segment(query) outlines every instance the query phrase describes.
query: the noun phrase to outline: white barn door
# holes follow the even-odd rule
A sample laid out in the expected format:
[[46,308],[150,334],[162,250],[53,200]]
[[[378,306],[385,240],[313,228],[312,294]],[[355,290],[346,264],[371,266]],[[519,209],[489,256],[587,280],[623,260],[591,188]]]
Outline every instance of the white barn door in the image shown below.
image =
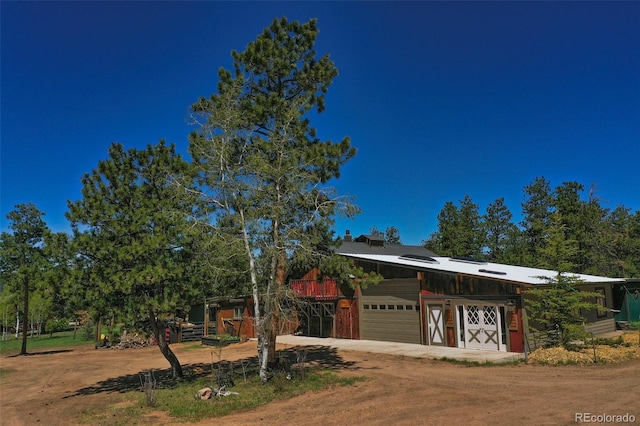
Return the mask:
[[500,350],[500,338],[501,334],[500,326],[499,311],[497,305],[483,304],[469,304],[464,306],[465,340],[467,348],[477,349]]
[[428,345],[434,345],[443,346],[445,345],[444,332],[444,307],[440,304],[427,304],[427,329]]

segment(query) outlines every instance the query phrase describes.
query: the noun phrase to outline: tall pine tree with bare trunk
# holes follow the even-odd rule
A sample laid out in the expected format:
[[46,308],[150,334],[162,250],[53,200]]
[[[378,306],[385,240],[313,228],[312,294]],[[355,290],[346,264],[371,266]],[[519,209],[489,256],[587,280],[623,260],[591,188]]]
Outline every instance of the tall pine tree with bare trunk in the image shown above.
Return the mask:
[[29,321],[29,304],[30,294],[43,279],[44,271],[48,268],[44,253],[45,238],[50,232],[43,218],[45,214],[32,203],[17,204],[7,216],[10,222],[9,227],[12,233],[3,232],[0,236],[0,277],[9,287],[15,295],[17,300],[21,300],[22,316],[22,343],[20,355],[27,355],[27,340]]
[[283,292],[291,252],[313,251],[321,238],[316,231],[324,228],[338,213],[353,214],[355,209],[346,198],[338,196],[327,182],[340,176],[340,167],[356,154],[347,137],[336,143],[319,139],[315,128],[311,127],[309,117],[313,111],[320,113],[325,109],[325,94],[338,72],[328,55],[318,56],[314,50],[318,29],[315,19],[303,24],[281,18],[276,20],[241,52],[232,51],[233,71],[219,69],[218,92],[207,98],[201,98],[192,106],[193,116],[200,128],[191,135],[189,149],[202,191],[200,195],[210,209],[211,221],[221,235],[225,235],[231,245],[238,238],[244,246],[253,293],[261,381],[267,381],[267,363],[275,357],[275,343],[281,311]]

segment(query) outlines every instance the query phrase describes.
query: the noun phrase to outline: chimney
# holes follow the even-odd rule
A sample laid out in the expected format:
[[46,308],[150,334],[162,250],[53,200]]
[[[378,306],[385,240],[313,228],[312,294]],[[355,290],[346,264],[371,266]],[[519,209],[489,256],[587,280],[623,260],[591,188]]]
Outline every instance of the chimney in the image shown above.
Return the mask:
[[345,231],[344,242],[352,242],[352,237],[349,229]]

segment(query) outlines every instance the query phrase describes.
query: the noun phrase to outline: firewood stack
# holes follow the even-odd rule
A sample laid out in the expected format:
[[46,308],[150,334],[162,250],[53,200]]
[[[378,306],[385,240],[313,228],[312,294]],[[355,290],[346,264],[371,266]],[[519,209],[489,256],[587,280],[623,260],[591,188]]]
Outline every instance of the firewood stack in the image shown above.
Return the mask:
[[127,349],[140,348],[147,347],[152,345],[152,340],[139,335],[137,334],[129,334],[123,335],[118,343],[112,346],[112,348],[123,349]]

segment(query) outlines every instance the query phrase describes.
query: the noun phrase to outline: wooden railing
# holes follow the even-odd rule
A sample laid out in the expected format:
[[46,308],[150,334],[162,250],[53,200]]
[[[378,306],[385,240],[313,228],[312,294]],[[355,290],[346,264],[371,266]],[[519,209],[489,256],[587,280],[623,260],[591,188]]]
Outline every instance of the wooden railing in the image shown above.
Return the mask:
[[334,300],[338,298],[339,294],[339,290],[335,280],[329,280],[325,279],[324,281],[312,280],[290,280],[290,286],[295,295],[302,298],[313,298],[316,300]]

